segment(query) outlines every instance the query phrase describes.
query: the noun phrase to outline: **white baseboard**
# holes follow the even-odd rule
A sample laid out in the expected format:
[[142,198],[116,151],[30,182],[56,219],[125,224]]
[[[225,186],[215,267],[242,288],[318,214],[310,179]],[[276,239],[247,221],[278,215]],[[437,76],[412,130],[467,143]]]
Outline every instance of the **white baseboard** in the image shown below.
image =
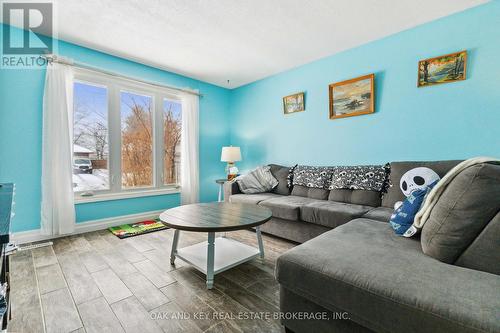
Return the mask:
[[21,244],[46,240],[72,235],[94,231],[100,230],[123,224],[133,223],[156,218],[164,211],[162,209],[157,211],[152,211],[141,213],[114,217],[83,222],[75,224],[75,230],[73,233],[69,234],[53,236],[53,235],[48,236],[42,234],[40,229],[21,232],[13,233],[11,236],[11,241]]

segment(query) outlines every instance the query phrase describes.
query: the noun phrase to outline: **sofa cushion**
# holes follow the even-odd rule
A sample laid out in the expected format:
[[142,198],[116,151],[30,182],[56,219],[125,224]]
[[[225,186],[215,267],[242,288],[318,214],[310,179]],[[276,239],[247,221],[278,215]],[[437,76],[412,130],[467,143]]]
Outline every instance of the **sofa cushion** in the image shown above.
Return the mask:
[[316,202],[309,203],[301,207],[301,219],[304,221],[333,228],[346,223],[356,218],[361,216],[370,210],[373,207],[328,201],[318,201]]
[[341,189],[331,190],[328,197],[328,200],[339,202],[349,203],[362,205],[366,205],[376,207],[380,206],[381,202],[381,193],[376,191],[359,190]]
[[269,208],[272,212],[273,217],[281,218],[287,220],[300,220],[300,207],[301,207],[309,203],[317,201],[318,200],[297,196],[291,195],[289,196],[280,196],[272,198],[259,202],[258,204]]
[[362,325],[375,331],[394,332],[459,332],[500,331],[500,322],[497,317],[500,306],[500,279],[496,275],[446,264],[423,254],[418,240],[405,238],[395,235],[391,230],[389,224],[378,223],[365,219],[357,219],[319,236],[286,252],[278,258],[276,268],[277,281],[284,287],[330,310],[339,309],[346,311]]
[[362,218],[371,219],[383,222],[389,222],[390,218],[394,211],[394,209],[385,207],[377,207],[372,209],[362,216]]
[[265,233],[298,243],[303,243],[323,233],[331,230],[332,229],[323,226],[304,222],[299,220],[287,220],[275,217],[274,217],[260,226],[260,230]]
[[382,206],[392,208],[394,208],[394,204],[399,201],[403,201],[405,197],[399,186],[401,177],[409,170],[418,167],[428,167],[434,171],[442,178],[444,175],[461,161],[455,160],[450,161],[433,161],[425,162],[427,161],[419,162],[390,162],[390,173],[389,180],[392,185],[384,195],[382,199]]
[[328,198],[329,192],[328,190],[316,188],[312,188],[304,186],[299,185],[295,185],[292,190],[291,194],[297,196],[307,197],[309,198],[321,200],[325,200]]
[[288,186],[287,181],[289,174],[291,168],[290,167],[273,164],[269,164],[272,175],[278,180],[278,184],[271,192],[282,195],[289,195],[290,193],[290,189]]
[[472,243],[460,256],[455,263],[455,265],[483,271],[498,275],[500,275],[500,252],[498,249],[498,245],[500,242],[500,211],[496,215],[488,224],[479,235]]
[[[500,210],[500,164],[482,163],[466,168],[453,178],[439,198],[431,211],[428,219],[423,227],[421,240],[424,253],[446,263],[454,263],[457,259],[471,244],[486,226]],[[493,251],[499,251],[498,246],[489,249]],[[500,236],[497,236],[497,244],[500,244]]]
[[233,203],[240,203],[257,204],[262,201],[265,200],[277,197],[280,197],[280,195],[273,193],[260,193],[258,194],[234,194],[229,197],[229,201]]

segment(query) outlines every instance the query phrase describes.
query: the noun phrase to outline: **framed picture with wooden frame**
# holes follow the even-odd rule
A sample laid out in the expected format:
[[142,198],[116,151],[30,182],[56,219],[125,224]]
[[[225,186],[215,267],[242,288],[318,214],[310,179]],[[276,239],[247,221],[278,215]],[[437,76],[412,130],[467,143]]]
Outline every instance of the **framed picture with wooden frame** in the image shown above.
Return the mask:
[[374,74],[367,75],[344,81],[335,83],[329,85],[329,119],[335,119],[360,115],[374,113],[375,109],[374,98]]
[[285,115],[304,111],[305,109],[305,103],[304,92],[300,92],[287,96],[283,97],[283,111]]
[[422,87],[465,80],[466,78],[467,50],[461,51],[419,61],[418,68],[418,74],[417,87]]

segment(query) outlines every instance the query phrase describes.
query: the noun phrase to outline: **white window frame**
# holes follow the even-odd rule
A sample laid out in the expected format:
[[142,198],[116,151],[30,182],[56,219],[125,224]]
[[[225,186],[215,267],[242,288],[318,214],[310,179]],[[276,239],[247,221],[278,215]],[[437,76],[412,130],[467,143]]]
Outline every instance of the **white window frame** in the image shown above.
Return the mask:
[[[75,192],[75,203],[82,203],[160,195],[180,192],[180,184],[164,184],[163,179],[164,165],[163,146],[164,142],[163,109],[163,101],[167,100],[180,102],[182,97],[174,91],[153,85],[89,70],[75,68],[74,81],[75,82],[107,88],[108,108],[108,155],[109,189],[104,190]],[[122,188],[121,175],[121,99],[120,92],[127,92],[151,97],[153,102],[152,124],[153,128],[153,186],[127,189]]]

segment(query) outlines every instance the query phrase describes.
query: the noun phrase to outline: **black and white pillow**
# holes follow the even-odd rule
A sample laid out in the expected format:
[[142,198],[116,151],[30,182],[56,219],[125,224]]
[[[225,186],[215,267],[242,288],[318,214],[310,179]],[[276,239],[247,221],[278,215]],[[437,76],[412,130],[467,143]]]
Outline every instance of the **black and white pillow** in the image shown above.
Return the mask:
[[295,169],[298,165],[297,164],[295,165],[289,169],[289,170],[287,178],[287,186],[288,188],[292,188],[293,186],[293,174]]
[[270,170],[270,166],[262,166],[253,170],[245,175],[237,176],[236,181],[242,193],[249,194],[262,193],[267,192],[271,190],[278,185],[278,181],[272,174]]
[[293,186],[298,185],[313,188],[328,189],[332,175],[333,167],[321,167],[309,166],[297,165],[293,172]]
[[333,167],[332,178],[329,187],[330,190],[339,189],[364,190],[383,192],[386,190],[388,183],[388,166],[378,165],[366,165],[364,166],[339,166]]

